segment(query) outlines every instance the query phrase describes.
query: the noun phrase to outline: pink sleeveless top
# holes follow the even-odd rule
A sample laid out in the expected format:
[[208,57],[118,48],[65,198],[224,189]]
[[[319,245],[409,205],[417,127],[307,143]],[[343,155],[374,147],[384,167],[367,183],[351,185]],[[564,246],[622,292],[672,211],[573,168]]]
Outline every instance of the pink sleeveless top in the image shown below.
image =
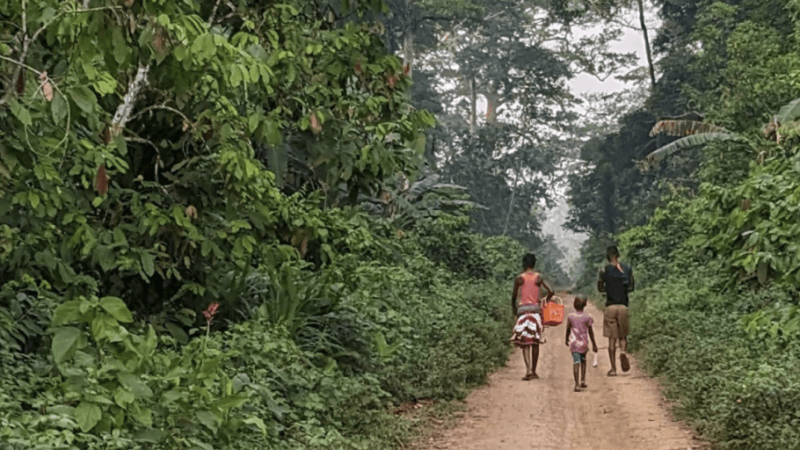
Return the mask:
[[540,287],[538,283],[540,275],[526,272],[521,275],[523,282],[519,289],[519,297],[518,304],[519,306],[528,305],[539,305]]

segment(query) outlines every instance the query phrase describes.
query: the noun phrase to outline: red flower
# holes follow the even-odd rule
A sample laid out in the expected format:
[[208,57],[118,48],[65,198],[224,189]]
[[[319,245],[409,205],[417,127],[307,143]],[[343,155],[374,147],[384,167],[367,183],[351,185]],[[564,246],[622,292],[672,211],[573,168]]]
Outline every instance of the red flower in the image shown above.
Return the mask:
[[215,302],[212,302],[203,313],[209,325],[212,321],[214,316],[218,313],[219,303]]

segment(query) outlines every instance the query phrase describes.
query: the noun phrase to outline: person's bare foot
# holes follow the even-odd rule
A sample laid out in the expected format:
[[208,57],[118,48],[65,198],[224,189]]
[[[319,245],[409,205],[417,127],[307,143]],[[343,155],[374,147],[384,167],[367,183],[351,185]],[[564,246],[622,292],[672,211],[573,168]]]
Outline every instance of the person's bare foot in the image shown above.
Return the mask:
[[580,387],[582,388],[586,388],[589,386],[584,382],[582,383],[581,383]]
[[536,373],[532,373],[530,379],[539,379],[539,377]]
[[612,377],[617,376],[617,374],[615,370],[613,369],[608,371],[607,376]]
[[529,373],[525,375],[522,379],[523,381],[527,381],[531,379],[532,375],[533,374]]
[[579,386],[577,384],[574,388],[574,392],[581,392],[581,390]]
[[629,361],[626,354],[621,352],[620,357],[621,367],[623,371],[623,372],[627,372],[630,370],[630,366]]

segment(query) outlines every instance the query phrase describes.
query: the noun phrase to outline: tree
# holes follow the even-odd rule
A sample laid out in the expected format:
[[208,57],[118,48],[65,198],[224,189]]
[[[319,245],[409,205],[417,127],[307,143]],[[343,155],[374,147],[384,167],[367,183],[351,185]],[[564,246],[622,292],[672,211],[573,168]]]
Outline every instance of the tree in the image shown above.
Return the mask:
[[[584,70],[602,77],[630,59],[625,55],[616,55],[608,51],[608,42],[616,36],[614,29],[576,41],[568,39],[569,29],[555,21],[547,9],[526,1],[506,1],[490,5],[481,3],[483,12],[453,25],[453,21],[440,23],[443,37],[437,45],[427,45],[428,53],[418,57],[417,73],[438,74],[424,78],[424,82],[454,87],[438,90],[442,112],[438,114],[439,126],[428,138],[435,147],[430,153],[436,166],[448,180],[466,187],[471,197],[489,209],[472,211],[476,231],[492,234],[506,234],[522,240],[535,248],[540,245],[538,220],[533,211],[548,205],[555,173],[563,156],[569,153],[572,140],[559,136],[575,122],[570,104],[574,101],[563,83],[577,71]],[[487,105],[486,116],[478,117],[478,99],[483,99]]]
[[646,5],[643,0],[635,0],[635,4],[638,15],[639,23],[638,27],[626,22],[623,16],[634,8],[634,0],[623,0],[621,1],[607,1],[599,2],[589,1],[573,3],[566,7],[560,0],[555,2],[559,7],[555,10],[563,22],[569,23],[579,18],[590,19],[597,18],[607,23],[615,23],[628,28],[632,28],[642,33],[647,61],[647,72],[649,76],[651,89],[655,89],[656,83],[655,67],[646,18]]
[[5,3],[0,7],[4,35],[12,37],[0,58],[0,89],[5,107],[0,110],[0,160],[2,228],[11,242],[2,258],[5,281],[30,275],[51,284],[53,291],[68,297],[94,291],[118,296],[141,311],[158,312],[170,299],[194,306],[219,294],[222,277],[232,270],[244,272],[264,261],[295,257],[314,247],[319,258],[321,245],[337,245],[333,223],[317,211],[320,195],[300,195],[302,188],[323,191],[322,206],[356,201],[359,193],[377,193],[386,177],[415,170],[425,148],[417,145],[420,128],[431,123],[426,113],[409,109],[405,90],[409,84],[396,57],[386,54],[375,25],[348,20],[348,14],[367,11],[367,3],[352,2],[352,12],[327,3],[291,2],[278,5],[253,2],[226,3],[130,1],[119,3],[42,0]]

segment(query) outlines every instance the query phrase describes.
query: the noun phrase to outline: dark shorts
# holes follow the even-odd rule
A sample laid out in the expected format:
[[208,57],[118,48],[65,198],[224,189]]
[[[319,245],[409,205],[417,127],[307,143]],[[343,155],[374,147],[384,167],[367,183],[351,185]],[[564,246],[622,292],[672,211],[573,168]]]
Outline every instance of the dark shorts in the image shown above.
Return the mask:
[[572,352],[573,363],[576,364],[586,363],[586,358],[587,352],[582,353],[576,352]]

